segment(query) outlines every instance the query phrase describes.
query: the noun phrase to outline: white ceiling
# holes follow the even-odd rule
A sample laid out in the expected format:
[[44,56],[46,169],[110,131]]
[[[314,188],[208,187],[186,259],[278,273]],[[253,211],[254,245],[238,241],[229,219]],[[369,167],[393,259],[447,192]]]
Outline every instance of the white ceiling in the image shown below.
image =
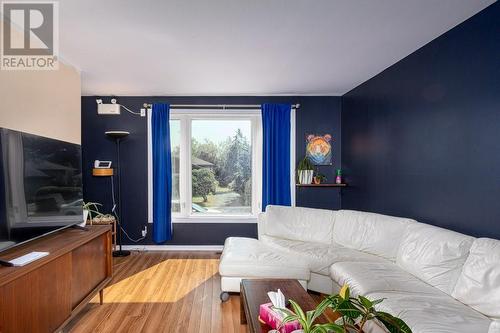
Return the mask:
[[145,0],[60,0],[60,49],[62,58],[82,71],[82,95],[341,95],[365,81],[494,2],[494,0],[222,0]]

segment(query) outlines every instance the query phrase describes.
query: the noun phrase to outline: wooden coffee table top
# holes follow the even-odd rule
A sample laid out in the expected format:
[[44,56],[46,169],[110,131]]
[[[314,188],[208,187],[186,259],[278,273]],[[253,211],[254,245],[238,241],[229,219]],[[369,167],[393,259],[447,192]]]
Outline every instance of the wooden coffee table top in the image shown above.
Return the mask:
[[[258,319],[259,313],[259,305],[270,302],[267,292],[272,291],[276,291],[279,287],[287,299],[291,299],[298,303],[304,311],[314,310],[318,303],[304,289],[297,280],[287,279],[243,279],[241,285],[241,317],[242,323],[247,323],[249,332],[263,333],[267,333],[270,328],[260,323]],[[328,323],[327,316],[323,315],[317,319],[317,323]]]

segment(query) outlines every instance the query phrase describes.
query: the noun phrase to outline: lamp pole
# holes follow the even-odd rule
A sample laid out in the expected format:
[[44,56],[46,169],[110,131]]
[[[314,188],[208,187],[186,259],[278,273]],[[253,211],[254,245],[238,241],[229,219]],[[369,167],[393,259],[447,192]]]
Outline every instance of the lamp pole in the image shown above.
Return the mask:
[[119,229],[114,231],[118,233],[118,238],[119,250],[113,251],[113,257],[124,257],[130,255],[130,251],[122,249],[122,233],[123,235],[122,226],[122,212],[121,205],[122,207],[121,192],[121,186],[122,188],[121,179],[120,148],[120,144],[122,139],[131,133],[124,131],[108,131],[104,133],[115,140],[117,152],[117,167],[118,193],[118,204],[117,225],[117,229]]

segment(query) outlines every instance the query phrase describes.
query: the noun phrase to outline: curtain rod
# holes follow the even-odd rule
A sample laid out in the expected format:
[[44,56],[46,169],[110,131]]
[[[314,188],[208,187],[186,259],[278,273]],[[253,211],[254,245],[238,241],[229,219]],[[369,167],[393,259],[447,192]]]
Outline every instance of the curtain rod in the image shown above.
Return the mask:
[[[258,109],[262,108],[260,104],[245,104],[237,105],[231,104],[229,105],[221,104],[172,104],[169,106],[172,108],[181,108],[204,109],[223,109],[221,110],[230,109],[244,109],[249,108]],[[151,108],[153,104],[147,103],[143,103],[144,108]],[[300,104],[299,103],[295,104],[292,104],[292,109],[296,109],[300,108]]]

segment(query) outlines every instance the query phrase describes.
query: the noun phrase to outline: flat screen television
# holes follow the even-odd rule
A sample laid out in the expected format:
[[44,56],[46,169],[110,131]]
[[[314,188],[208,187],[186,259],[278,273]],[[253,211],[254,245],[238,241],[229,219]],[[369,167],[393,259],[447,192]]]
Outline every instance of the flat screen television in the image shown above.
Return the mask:
[[55,231],[83,222],[83,210],[81,152],[80,145],[8,129],[0,128],[0,252]]

